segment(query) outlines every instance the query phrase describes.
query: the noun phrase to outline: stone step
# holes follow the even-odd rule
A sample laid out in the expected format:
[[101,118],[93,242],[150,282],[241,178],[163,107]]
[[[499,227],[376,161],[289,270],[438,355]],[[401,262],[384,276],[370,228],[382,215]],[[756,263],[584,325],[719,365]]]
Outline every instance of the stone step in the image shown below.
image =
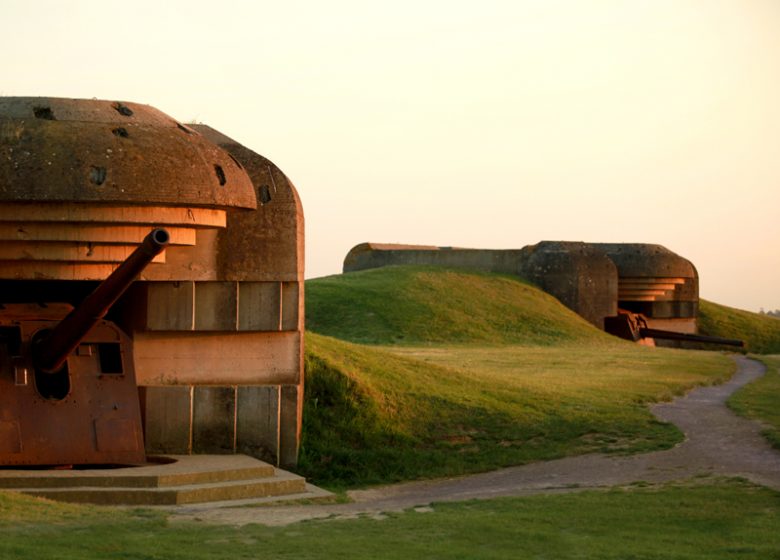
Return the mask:
[[256,499],[272,496],[298,495],[309,491],[304,478],[274,467],[256,459],[242,455],[194,455],[190,456],[169,456],[157,458],[158,462],[135,467],[130,467],[75,470],[0,470],[0,487],[39,497],[68,502],[121,505],[171,505],[221,501]]
[[257,479],[155,488],[91,487],[38,489],[30,488],[21,488],[15,490],[29,495],[63,502],[111,505],[176,505],[220,501],[229,501],[272,496],[283,496],[304,493],[306,489],[305,479],[291,473],[280,471],[273,477]]
[[276,469],[269,464],[244,455],[171,455],[150,458],[148,463],[140,466],[108,468],[44,470],[6,469],[0,470],[0,488],[51,488],[74,487],[118,487],[151,488],[269,477],[274,475]]

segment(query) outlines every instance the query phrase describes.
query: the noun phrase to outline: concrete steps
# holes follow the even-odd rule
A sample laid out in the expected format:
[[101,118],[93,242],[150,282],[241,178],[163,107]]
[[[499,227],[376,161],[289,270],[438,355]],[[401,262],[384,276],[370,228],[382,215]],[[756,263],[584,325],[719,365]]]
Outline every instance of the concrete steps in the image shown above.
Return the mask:
[[285,499],[310,494],[312,487],[306,483],[304,478],[245,455],[188,455],[152,458],[148,464],[132,467],[59,470],[38,470],[0,469],[0,488],[60,501],[112,505],[171,505],[273,498]]

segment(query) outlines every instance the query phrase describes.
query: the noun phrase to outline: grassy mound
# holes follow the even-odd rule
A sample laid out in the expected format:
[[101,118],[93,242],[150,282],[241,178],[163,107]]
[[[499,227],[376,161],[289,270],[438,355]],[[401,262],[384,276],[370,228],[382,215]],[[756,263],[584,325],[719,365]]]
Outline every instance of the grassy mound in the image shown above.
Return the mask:
[[306,284],[306,318],[307,330],[348,341],[367,344],[424,345],[438,343],[492,345],[515,344],[554,345],[563,343],[604,340],[607,336],[558,302],[555,298],[517,278],[487,273],[449,270],[439,268],[399,266],[368,270],[310,280]]
[[705,300],[701,300],[699,314],[699,329],[702,334],[721,337],[741,339],[745,341],[747,351],[755,353],[770,354],[780,353],[780,319],[716,304]]
[[307,332],[306,373],[303,438],[298,470],[313,482],[333,488],[463,474],[592,451],[627,453],[670,447],[682,439],[675,427],[654,420],[646,403],[673,398],[696,384],[720,382],[733,371],[733,363],[721,354],[647,348],[620,341],[603,345],[472,347],[465,346],[367,347]]
[[592,451],[627,453],[670,447],[682,437],[675,427],[655,421],[646,404],[674,397],[696,385],[722,381],[733,371],[734,363],[721,354],[642,347],[608,335],[589,324],[551,296],[515,277],[431,267],[387,267],[306,281],[306,380],[303,439],[298,471],[320,485],[342,487],[463,474]]

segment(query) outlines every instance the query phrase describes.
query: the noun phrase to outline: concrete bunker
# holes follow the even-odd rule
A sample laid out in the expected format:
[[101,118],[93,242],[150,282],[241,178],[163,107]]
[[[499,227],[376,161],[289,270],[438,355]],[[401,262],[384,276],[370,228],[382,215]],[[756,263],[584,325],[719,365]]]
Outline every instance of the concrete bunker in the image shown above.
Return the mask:
[[[303,288],[304,224],[301,203],[293,184],[272,162],[206,125],[185,125],[151,107],[130,102],[0,97],[0,384],[0,465],[129,463],[140,454],[246,453],[284,467],[296,464],[300,438],[303,390]],[[59,403],[40,396],[34,381],[31,338],[42,323],[58,323],[126,259],[153,228],[164,228],[170,237],[166,250],[155,257],[68,358],[70,387]],[[46,443],[62,437],[63,425],[80,432],[89,453],[47,453]],[[78,391],[80,367],[98,385]],[[32,442],[36,424],[55,426]],[[130,382],[118,392],[119,377]],[[132,450],[130,455],[116,455],[115,450]]]
[[[692,262],[659,245],[632,243],[595,243],[560,241],[543,241],[520,249],[490,250],[424,246],[363,243],[356,246],[345,256],[343,272],[393,265],[432,265],[456,268],[467,268],[516,275],[537,285],[597,327],[611,332],[615,318],[624,321],[629,315],[641,321],[628,334],[635,340],[645,338],[647,343],[653,343],[649,336],[640,336],[639,329],[652,329],[660,340],[663,330],[688,336],[697,334],[698,296],[698,274]],[[721,339],[722,343],[738,343]]]

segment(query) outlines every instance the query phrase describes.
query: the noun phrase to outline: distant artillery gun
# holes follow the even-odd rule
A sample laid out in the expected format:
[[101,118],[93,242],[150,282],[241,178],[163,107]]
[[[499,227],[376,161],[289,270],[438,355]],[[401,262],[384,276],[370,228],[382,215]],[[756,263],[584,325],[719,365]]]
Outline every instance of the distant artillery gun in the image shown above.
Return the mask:
[[618,315],[604,318],[605,332],[630,341],[637,342],[661,340],[740,347],[744,347],[744,341],[737,339],[733,339],[688,333],[683,333],[667,330],[651,328],[647,327],[647,319],[641,314],[633,313],[629,311],[619,310]]

